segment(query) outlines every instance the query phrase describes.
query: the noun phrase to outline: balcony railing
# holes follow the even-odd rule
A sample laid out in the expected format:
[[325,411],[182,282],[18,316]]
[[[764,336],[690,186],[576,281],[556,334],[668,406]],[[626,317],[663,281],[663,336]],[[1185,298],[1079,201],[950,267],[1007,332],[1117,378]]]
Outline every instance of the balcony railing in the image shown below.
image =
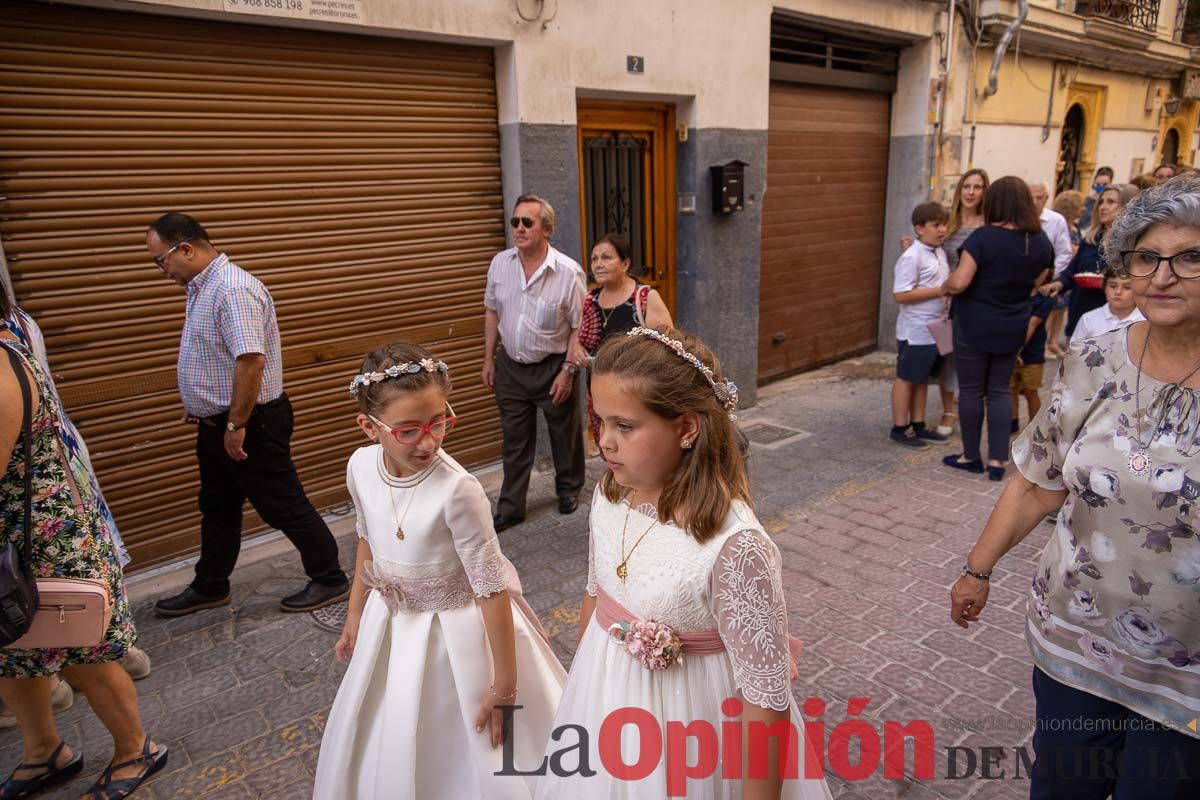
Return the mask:
[[1150,32],[1155,31],[1158,19],[1160,0],[1077,0],[1075,10],[1077,15],[1101,18]]

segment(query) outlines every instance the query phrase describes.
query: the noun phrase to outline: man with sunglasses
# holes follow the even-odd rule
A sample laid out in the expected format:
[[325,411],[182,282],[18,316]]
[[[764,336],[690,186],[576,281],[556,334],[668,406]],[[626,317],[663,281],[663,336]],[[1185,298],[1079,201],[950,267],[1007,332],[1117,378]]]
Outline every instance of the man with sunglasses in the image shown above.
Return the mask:
[[497,532],[517,524],[525,518],[527,492],[535,456],[537,409],[541,409],[546,420],[555,467],[559,513],[574,513],[586,475],[576,374],[587,357],[577,339],[587,281],[579,264],[549,245],[554,226],[554,210],[548,202],[532,194],[518,197],[510,222],[514,247],[495,255],[489,268],[485,293],[485,348],[482,377],[485,384],[494,389],[502,428],[503,481],[494,522]]
[[349,596],[349,583],[339,564],[337,542],[306,496],[290,456],[293,410],[283,389],[280,340],[272,298],[262,283],[213,247],[204,228],[191,216],[168,212],[151,224],[145,239],[155,266],[188,293],[177,371],[179,389],[184,408],[183,422],[197,425],[197,453],[200,481],[201,551],[192,583],[178,595],[158,601],[155,611],[164,616],[180,616],[230,603],[230,577],[240,552],[242,507],[247,498],[266,523],[282,531],[298,549],[309,581],[304,589],[281,600],[281,610],[291,612],[311,611]]

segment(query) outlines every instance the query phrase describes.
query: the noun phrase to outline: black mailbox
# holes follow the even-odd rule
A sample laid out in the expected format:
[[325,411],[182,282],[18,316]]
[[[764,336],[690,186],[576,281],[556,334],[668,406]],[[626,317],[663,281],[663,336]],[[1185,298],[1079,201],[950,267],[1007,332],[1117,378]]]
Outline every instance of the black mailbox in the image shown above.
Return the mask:
[[747,164],[739,160],[734,160],[722,165],[718,165],[710,167],[713,186],[713,210],[715,214],[727,214],[744,209],[744,203],[746,187],[745,169]]

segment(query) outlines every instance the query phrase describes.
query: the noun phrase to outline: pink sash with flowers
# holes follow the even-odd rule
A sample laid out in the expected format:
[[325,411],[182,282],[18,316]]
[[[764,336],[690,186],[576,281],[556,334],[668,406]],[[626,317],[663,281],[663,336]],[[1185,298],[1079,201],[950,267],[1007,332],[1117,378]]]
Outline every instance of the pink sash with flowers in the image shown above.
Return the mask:
[[[597,586],[597,603],[594,613],[595,622],[606,632],[614,626],[638,619],[618,601],[606,592],[601,586]],[[684,654],[709,655],[724,652],[726,648],[719,632],[715,629],[707,631],[673,631],[680,641]],[[797,663],[802,651],[802,642],[794,636],[788,636],[789,654],[789,674],[792,681],[798,677]]]

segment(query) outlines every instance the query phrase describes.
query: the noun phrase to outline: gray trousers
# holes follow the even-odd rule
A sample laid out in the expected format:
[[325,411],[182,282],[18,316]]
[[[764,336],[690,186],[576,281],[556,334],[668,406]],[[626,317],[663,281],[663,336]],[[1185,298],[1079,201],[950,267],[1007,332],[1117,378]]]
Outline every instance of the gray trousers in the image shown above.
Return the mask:
[[526,497],[536,450],[536,415],[539,407],[546,420],[556,475],[555,484],[558,498],[577,498],[585,482],[585,456],[583,447],[580,408],[580,382],[577,377],[571,397],[563,404],[555,404],[550,395],[550,389],[565,360],[565,354],[554,354],[532,365],[513,361],[501,348],[496,357],[494,389],[502,430],[503,482],[497,506],[497,514],[518,519],[526,517]]

